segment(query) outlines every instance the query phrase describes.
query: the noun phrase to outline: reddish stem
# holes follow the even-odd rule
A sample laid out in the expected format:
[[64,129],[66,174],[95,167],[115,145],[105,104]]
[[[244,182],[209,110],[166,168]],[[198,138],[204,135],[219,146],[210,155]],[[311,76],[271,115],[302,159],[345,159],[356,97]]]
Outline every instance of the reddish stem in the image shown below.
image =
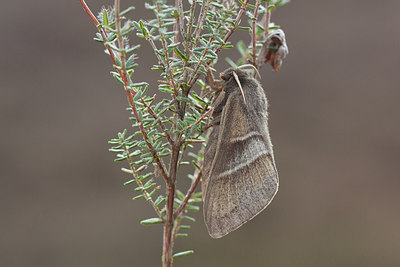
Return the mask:
[[[148,141],[149,138],[144,128],[143,123],[140,118],[136,109],[133,98],[136,94],[136,92],[127,89],[128,85],[127,75],[119,68],[117,62],[116,64],[115,56],[111,48],[107,45],[105,45],[120,76],[124,83],[124,88],[128,98],[131,108],[136,120],[140,123],[139,127],[147,145],[159,168],[164,179],[168,186],[170,185],[170,180],[164,169],[163,165],[154,148]],[[106,34],[103,28],[98,26],[101,24],[93,14],[87,5],[84,0],[80,0],[80,2],[85,11],[89,16],[92,20],[98,29],[98,30],[102,36],[104,42],[107,42]],[[119,1],[116,1],[116,4],[119,4]]]
[[256,50],[256,21],[257,19],[260,2],[259,0],[258,0],[256,4],[256,7],[254,13],[254,18],[255,18],[252,22],[252,46],[253,52],[252,59],[252,63],[257,69],[256,57],[257,59]]
[[[242,5],[240,8],[239,14],[237,16],[235,21],[235,25],[225,36],[223,41],[224,41],[225,44],[227,41],[233,33],[237,28],[246,9],[247,5],[250,0],[246,0]],[[221,45],[216,49],[215,53],[219,53],[222,48],[223,45]]]
[[198,175],[194,181],[193,179],[191,186],[188,191],[184,199],[181,204],[176,210],[174,214],[174,218],[176,218],[182,213],[191,197],[195,190],[200,180],[201,176],[201,170],[200,172],[199,170]]

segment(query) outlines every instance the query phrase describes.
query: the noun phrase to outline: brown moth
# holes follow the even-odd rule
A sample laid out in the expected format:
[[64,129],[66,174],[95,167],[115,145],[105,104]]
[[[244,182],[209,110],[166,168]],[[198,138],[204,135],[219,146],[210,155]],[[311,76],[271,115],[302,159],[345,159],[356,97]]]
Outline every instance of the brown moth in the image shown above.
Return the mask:
[[277,170],[275,164],[271,140],[269,135],[267,117],[267,101],[264,91],[259,82],[243,69],[252,65],[247,65],[237,68],[230,68],[220,74],[222,80],[214,80],[210,70],[206,78],[207,82],[214,90],[218,90],[212,105],[213,109],[211,126],[212,128],[204,154],[204,161],[202,173],[203,210],[205,222],[210,236],[214,238],[220,238],[235,230],[253,218],[268,206],[277,192],[279,183]]

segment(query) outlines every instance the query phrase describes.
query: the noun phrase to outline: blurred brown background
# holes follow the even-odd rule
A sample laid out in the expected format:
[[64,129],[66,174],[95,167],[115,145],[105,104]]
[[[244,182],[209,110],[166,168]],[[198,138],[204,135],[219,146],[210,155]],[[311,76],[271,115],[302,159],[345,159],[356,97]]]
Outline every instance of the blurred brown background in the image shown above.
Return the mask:
[[[270,207],[248,224],[219,241],[208,237],[200,211],[187,239],[178,239],[176,250],[195,249],[195,255],[175,260],[175,266],[400,266],[400,121],[400,52],[400,1],[342,1],[294,0],[290,4],[278,10],[271,18],[286,31],[290,53],[279,73],[274,73],[267,67],[262,68],[262,81],[270,102],[270,128],[281,180],[280,191]],[[0,76],[0,148],[0,266],[97,266],[160,266],[161,226],[146,227],[139,225],[139,221],[152,215],[152,209],[141,201],[131,201],[133,188],[121,185],[127,178],[113,162],[107,141],[130,124],[125,108],[127,103],[122,89],[109,74],[112,62],[103,52],[103,46],[92,40],[96,29],[77,1],[5,1],[0,11],[1,47]],[[149,72],[149,68],[156,60],[148,45],[144,43],[139,51],[141,67],[137,71],[137,77],[142,81],[158,79],[158,74]],[[113,1],[94,1],[87,1],[93,11],[98,12],[101,5],[111,5]],[[142,1],[136,1],[136,16],[151,17],[144,9]],[[227,67],[223,59],[228,54],[220,54],[219,71]],[[126,8],[134,1],[121,1]]]

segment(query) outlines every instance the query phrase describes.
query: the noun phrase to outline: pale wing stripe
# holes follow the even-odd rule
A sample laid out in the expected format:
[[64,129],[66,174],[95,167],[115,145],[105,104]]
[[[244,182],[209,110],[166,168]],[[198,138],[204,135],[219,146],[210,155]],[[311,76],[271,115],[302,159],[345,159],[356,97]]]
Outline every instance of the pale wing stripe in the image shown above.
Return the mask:
[[[268,151],[267,146],[261,138],[257,137],[254,137],[244,142],[243,146],[243,150],[237,149],[233,149],[232,155],[229,155],[227,163],[221,166],[223,171],[233,169],[238,166],[244,163],[246,164],[250,164],[260,156],[261,156]],[[231,147],[236,145],[231,143]]]
[[235,167],[225,171],[219,174],[218,177],[219,178],[223,177],[227,175],[230,175],[243,168],[249,165],[260,157],[266,154],[268,154],[268,151],[266,150],[256,150],[257,153],[255,154],[245,162],[243,162],[235,166]]
[[236,137],[231,139],[232,142],[237,142],[244,141],[252,137],[257,136],[261,136],[263,135],[258,132],[254,131],[253,131],[243,136]]

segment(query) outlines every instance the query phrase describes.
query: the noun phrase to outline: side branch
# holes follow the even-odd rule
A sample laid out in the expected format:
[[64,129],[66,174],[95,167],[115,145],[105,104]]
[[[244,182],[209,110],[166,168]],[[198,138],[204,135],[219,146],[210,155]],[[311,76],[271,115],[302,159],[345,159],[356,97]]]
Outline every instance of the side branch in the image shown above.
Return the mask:
[[174,218],[176,219],[177,217],[181,215],[181,214],[184,210],[188,202],[191,198],[201,178],[202,174],[202,172],[200,171],[198,171],[198,175],[197,175],[196,179],[192,180],[191,186],[190,187],[184,199],[180,205],[176,210],[174,214]]
[[258,0],[256,4],[256,7],[254,13],[254,18],[252,22],[252,62],[251,62],[257,69],[257,65],[256,61],[257,57],[256,52],[256,44],[257,40],[256,33],[256,22],[258,14],[259,7],[261,3],[260,4],[260,0]]
[[210,5],[210,0],[207,0],[207,1],[206,5],[203,0],[203,2],[200,13],[196,26],[194,33],[195,35],[195,43],[197,43],[197,41],[201,32],[204,21]]
[[[208,111],[200,117],[197,121],[188,126],[184,129],[181,131],[184,132],[189,129],[193,127],[194,125],[198,124],[207,116],[215,109],[211,108]],[[178,139],[177,144],[181,144],[182,134],[181,134]]]
[[[133,113],[137,122],[141,122],[139,127],[142,134],[145,140],[146,144],[155,160],[166,183],[170,186],[170,179],[165,171],[165,167],[163,163],[158,156],[157,153],[152,145],[148,140],[149,138],[144,128],[143,123],[140,119],[134,102],[133,98],[136,94],[136,92],[127,89],[129,84],[126,73],[126,69],[124,70],[118,67],[115,57],[114,53],[111,48],[107,44],[107,40],[106,33],[97,19],[93,14],[87,5],[84,0],[80,0],[81,5],[92,20],[95,24],[97,28],[101,35],[107,49],[116,68],[124,83],[124,89],[127,95]],[[119,10],[119,0],[115,0],[115,11]],[[117,21],[116,25],[117,29],[120,28],[120,23]],[[118,48],[123,49],[123,46]]]
[[134,166],[132,164],[132,159],[129,155],[129,151],[125,144],[123,148],[127,154],[127,158],[131,171],[133,177],[140,188],[146,201],[148,201],[151,205],[157,214],[159,218],[162,218],[162,214],[160,210],[156,205],[152,199],[150,195],[144,187],[144,186],[141,180],[138,179],[138,175],[136,174],[141,170],[136,170]]
[[[121,74],[124,76],[121,76],[122,80],[126,80],[127,82],[126,62],[126,53],[124,47],[123,41],[121,33],[121,18],[119,12],[120,14],[120,5],[119,0],[115,0],[115,9],[116,23],[117,37],[118,45],[120,49],[120,53],[121,67],[122,69]],[[125,85],[125,89],[127,87],[128,83],[126,83]]]
[[[221,51],[224,44],[226,44],[226,43],[233,33],[237,28],[245,11],[247,7],[247,5],[250,0],[246,0],[242,5],[238,14],[235,21],[234,25],[230,31],[226,34],[223,40],[223,44],[219,45],[214,52],[217,54]],[[195,75],[192,77],[188,83],[189,89],[195,84],[197,80],[200,76],[200,74],[198,71],[203,61],[205,56],[208,51],[208,49],[206,49],[194,71]],[[210,39],[209,42],[212,42],[214,38],[214,34]],[[209,60],[206,64],[210,64],[211,60]],[[217,27],[218,27],[222,25],[218,25]]]
[[[101,25],[97,19],[91,11],[87,5],[84,0],[80,0],[80,2],[85,11],[94,23],[96,27],[101,35],[103,40],[105,43],[106,48],[110,55],[114,65],[117,66],[119,65],[116,62],[115,56],[112,50],[107,44],[107,39],[106,34],[104,30],[101,26]],[[117,67],[117,70],[120,74],[121,75],[120,71]]]
[[174,79],[171,67],[170,66],[170,62],[168,50],[168,47],[167,47],[165,38],[164,33],[162,33],[160,29],[162,28],[162,23],[160,15],[161,11],[159,2],[157,2],[157,8],[158,14],[156,14],[158,20],[159,28],[159,32],[161,36],[162,46],[163,46],[166,64],[167,69],[169,70],[168,72],[169,76],[169,80],[174,90],[174,97],[176,98],[178,95],[178,90],[176,85]]
[[[239,24],[243,15],[245,12],[247,5],[250,0],[246,0],[242,5],[240,8],[240,10],[236,18],[234,27],[226,34],[223,40],[225,44],[237,28],[237,27]],[[222,49],[223,44],[222,44],[216,49],[215,53],[219,53]]]
[[142,101],[142,103],[147,109],[147,110],[152,117],[157,120],[160,127],[163,131],[166,136],[166,138],[170,144],[172,146],[174,143],[167,129],[160,118],[158,116],[151,108],[149,105],[147,105],[145,101]]

